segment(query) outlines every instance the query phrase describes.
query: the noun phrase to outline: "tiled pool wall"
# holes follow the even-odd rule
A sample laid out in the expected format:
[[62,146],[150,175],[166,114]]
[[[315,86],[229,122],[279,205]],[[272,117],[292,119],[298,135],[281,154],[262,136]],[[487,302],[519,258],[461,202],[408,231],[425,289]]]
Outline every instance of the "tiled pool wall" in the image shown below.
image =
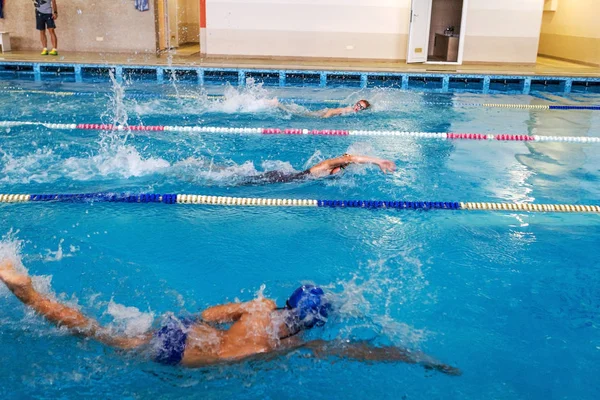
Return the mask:
[[110,70],[118,82],[124,79],[135,81],[154,81],[160,83],[167,83],[174,80],[204,85],[229,83],[238,86],[244,86],[249,78],[268,86],[291,87],[353,87],[357,88],[386,87],[408,90],[420,90],[442,92],[511,93],[527,94],[533,91],[560,93],[600,93],[600,77],[572,77],[521,75],[491,75],[445,73],[363,72],[341,71],[289,70],[222,68],[210,68],[187,66],[122,66],[90,64],[38,63],[16,62],[0,62],[0,77],[27,79],[35,81],[96,82],[109,79]]

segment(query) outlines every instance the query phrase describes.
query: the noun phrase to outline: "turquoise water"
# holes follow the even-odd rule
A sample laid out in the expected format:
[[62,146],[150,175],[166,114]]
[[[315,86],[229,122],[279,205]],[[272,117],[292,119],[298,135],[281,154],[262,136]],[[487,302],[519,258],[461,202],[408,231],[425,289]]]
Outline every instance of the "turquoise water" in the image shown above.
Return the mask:
[[[595,249],[600,240],[598,215],[581,215],[431,211],[427,212],[339,209],[237,208],[152,204],[65,203],[61,204],[0,204],[0,256],[20,259],[41,289],[124,333],[135,334],[148,329],[165,313],[190,314],[214,304],[266,295],[281,304],[300,282],[315,282],[335,294],[336,314],[324,328],[309,333],[308,338],[361,339],[418,349],[462,369],[462,377],[450,377],[407,364],[370,364],[344,360],[314,360],[300,353],[278,359],[191,370],[162,366],[67,334],[29,312],[0,284],[0,394],[7,399],[103,396],[107,398],[295,398],[300,395],[315,398],[509,398],[513,399],[552,398],[596,399],[600,390],[596,375],[600,351],[598,286],[600,265]],[[165,192],[254,197],[323,199],[380,199],[599,204],[599,145],[571,143],[513,143],[440,141],[423,139],[233,135],[162,132],[127,133],[52,130],[37,125],[0,130],[0,193]],[[1,93],[0,120],[168,125],[329,129],[362,129],[581,136],[600,136],[600,112],[489,109],[459,106],[464,103],[598,104],[600,96],[435,94],[378,89],[266,89],[254,84],[242,89],[214,85],[205,91],[182,83],[160,86],[141,82],[126,85],[42,83],[1,80],[0,87],[33,90],[85,92],[90,95],[56,97],[48,94]],[[270,169],[301,170],[321,160],[346,152],[369,154],[394,160],[399,170],[386,176],[373,167],[350,166],[341,177],[286,184],[238,186],[243,177]],[[273,110],[265,100],[276,96],[310,109],[370,99],[375,107],[367,113],[324,121]],[[128,93],[145,94],[130,99]]]

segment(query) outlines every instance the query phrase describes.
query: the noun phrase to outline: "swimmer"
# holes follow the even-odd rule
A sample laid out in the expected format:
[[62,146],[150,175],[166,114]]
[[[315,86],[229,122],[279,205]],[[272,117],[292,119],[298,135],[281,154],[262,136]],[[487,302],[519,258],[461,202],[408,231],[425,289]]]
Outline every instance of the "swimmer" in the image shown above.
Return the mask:
[[325,160],[304,171],[300,172],[287,173],[280,171],[270,171],[253,176],[247,177],[243,182],[247,184],[264,183],[284,183],[302,180],[309,178],[320,178],[338,174],[351,164],[370,164],[377,165],[383,173],[394,172],[396,167],[393,161],[362,155],[356,155],[344,154],[343,156]]
[[[371,105],[367,100],[363,99],[357,102],[352,106],[343,107],[337,108],[326,108],[321,110],[305,112],[300,112],[301,115],[318,117],[323,118],[327,118],[355,113],[365,110],[369,109]],[[274,106],[284,111],[295,114],[299,112],[290,107],[280,103],[276,97],[269,102]]]
[[[305,284],[293,292],[283,308],[278,308],[273,300],[262,298],[243,303],[232,303],[211,307],[203,311],[198,319],[168,317],[160,329],[137,337],[117,336],[77,310],[62,304],[36,291],[29,276],[16,270],[11,260],[2,260],[0,264],[0,278],[19,300],[57,326],[66,328],[73,334],[93,339],[117,349],[136,351],[152,355],[154,361],[167,365],[196,368],[219,364],[236,362],[259,356],[277,356],[302,348],[313,356],[321,358],[336,357],[364,361],[401,362],[416,364],[451,375],[460,375],[461,371],[454,367],[443,364],[420,352],[392,346],[378,347],[362,342],[313,340],[307,342],[302,340],[302,332],[324,325],[333,309],[322,289]],[[227,328],[222,324],[231,324]]]

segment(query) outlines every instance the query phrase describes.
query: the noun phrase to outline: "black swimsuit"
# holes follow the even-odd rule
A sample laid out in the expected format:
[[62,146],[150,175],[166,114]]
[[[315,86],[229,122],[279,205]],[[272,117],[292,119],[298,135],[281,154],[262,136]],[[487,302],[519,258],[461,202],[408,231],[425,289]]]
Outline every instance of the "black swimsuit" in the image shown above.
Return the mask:
[[310,176],[310,170],[304,170],[306,171],[298,172],[288,173],[280,171],[269,171],[261,174],[248,177],[244,179],[244,184],[276,183],[286,183],[306,179],[306,177]]

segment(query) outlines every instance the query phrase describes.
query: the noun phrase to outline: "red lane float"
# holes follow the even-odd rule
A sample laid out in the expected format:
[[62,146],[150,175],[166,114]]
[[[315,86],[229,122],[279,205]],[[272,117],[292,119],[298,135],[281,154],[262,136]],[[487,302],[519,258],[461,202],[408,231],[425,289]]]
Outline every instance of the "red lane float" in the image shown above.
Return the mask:
[[495,139],[501,141],[533,141],[536,139],[532,136],[524,135],[514,135],[504,134],[500,134],[495,136]]
[[447,133],[447,138],[450,139],[457,139],[478,140],[487,140],[488,136],[484,134],[480,134],[460,133]]

